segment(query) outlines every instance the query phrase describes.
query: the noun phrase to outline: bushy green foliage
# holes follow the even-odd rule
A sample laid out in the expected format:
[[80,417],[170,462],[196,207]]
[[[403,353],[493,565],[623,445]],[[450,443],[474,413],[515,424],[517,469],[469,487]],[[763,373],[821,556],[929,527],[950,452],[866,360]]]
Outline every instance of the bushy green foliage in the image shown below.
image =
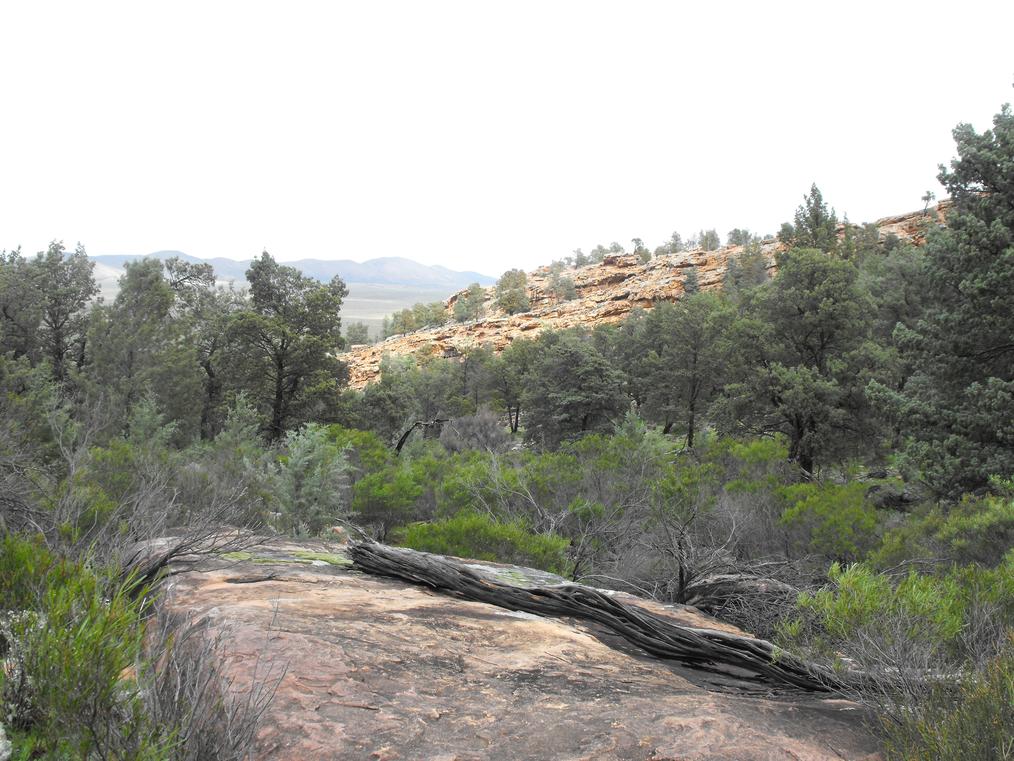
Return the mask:
[[412,524],[405,529],[401,542],[405,546],[428,552],[533,567],[561,574],[566,572],[567,563],[566,559],[567,539],[557,536],[532,533],[523,521],[499,522],[484,514],[463,512],[453,517],[426,524]]
[[698,246],[705,251],[713,251],[718,250],[721,246],[721,239],[717,231],[713,229],[701,230],[697,237]]
[[902,463],[908,475],[926,481],[938,494],[952,498],[986,485],[989,476],[1014,473],[1014,442],[1009,411],[1014,403],[1014,311],[1008,308],[1014,298],[1014,115],[1007,104],[993,119],[993,129],[978,133],[967,123],[953,130],[959,156],[938,175],[954,202],[943,229],[930,234],[923,259],[924,311],[918,323],[898,326],[894,335],[904,360],[912,366],[911,378],[900,388],[880,383],[871,384],[870,392],[881,406],[904,424],[907,432]]
[[549,289],[557,301],[565,301],[577,298],[577,291],[574,281],[571,277],[563,275],[559,273],[553,273],[550,278]]
[[358,345],[371,343],[368,326],[361,321],[357,321],[348,324],[345,329],[345,340],[348,345]]
[[1000,654],[979,669],[963,677],[957,688],[947,685],[937,685],[915,710],[904,715],[900,722],[885,722],[886,745],[885,752],[888,761],[950,761],[954,759],[975,759],[983,761],[1006,761],[1014,750],[1014,639]]
[[417,303],[392,315],[385,323],[384,338],[399,334],[408,333],[428,327],[444,325],[449,319],[444,302],[431,302],[429,303]]
[[459,296],[455,302],[453,310],[454,319],[459,322],[466,322],[472,320],[478,319],[482,314],[485,301],[485,289],[477,283],[473,283],[468,288],[466,292],[463,296]]
[[[864,563],[843,566],[833,563],[828,574],[829,584],[816,592],[800,594],[798,603],[801,616],[785,624],[785,634],[827,654],[845,654],[868,668],[931,667],[937,669],[990,658],[992,650],[1002,646],[1014,626],[1014,550],[998,568],[956,567],[939,576],[911,571],[897,582]],[[911,662],[890,662],[904,652]],[[987,628],[986,634],[975,630],[973,623]]]
[[496,297],[495,306],[509,315],[530,310],[530,304],[526,291],[527,275],[521,270],[513,269],[504,273],[497,282],[495,288]]
[[778,236],[781,241],[790,247],[818,249],[827,252],[835,251],[838,246],[837,229],[838,221],[833,209],[829,209],[818,187],[813,184],[802,205],[798,207],[794,217],[794,224],[784,223]]
[[781,517],[783,523],[798,532],[799,538],[805,548],[823,557],[835,558],[846,562],[861,559],[876,541],[877,516],[875,510],[866,500],[867,485],[859,482],[840,484],[824,482],[796,484],[782,488],[780,492],[787,505]]
[[278,527],[283,531],[314,536],[329,526],[347,517],[350,508],[347,491],[348,465],[345,449],[335,444],[326,427],[309,423],[301,429],[287,434],[283,446],[285,454],[279,458],[278,486],[279,490],[279,506]]
[[530,413],[526,434],[528,439],[551,447],[574,435],[611,428],[627,406],[622,393],[622,378],[586,337],[578,334],[566,333],[546,342],[544,352],[532,368],[532,381],[524,398]]
[[14,597],[5,593],[4,606],[32,602],[33,606],[5,613],[0,630],[0,651],[4,659],[0,675],[1,722],[17,730],[15,750],[31,757],[145,759],[167,758],[174,742],[173,727],[153,725],[147,717],[133,673],[141,653],[143,629],[140,615],[147,596],[130,581],[118,581],[114,575],[93,572],[81,564],[58,560],[40,546],[7,536],[0,545],[0,566],[18,579],[19,589]]
[[959,503],[953,505],[939,504],[931,505],[921,514],[913,516],[906,522],[886,533],[882,543],[872,558],[878,566],[887,567],[912,559],[963,564],[975,563],[987,566],[997,566],[1014,543],[1014,492],[1009,481],[995,480],[999,494],[979,496],[966,495]]
[[385,537],[392,526],[404,524],[413,518],[412,509],[425,490],[410,467],[399,462],[362,477],[355,484],[352,508],[357,520],[365,525],[378,525],[380,536]]
[[338,425],[330,425],[328,429],[328,436],[335,445],[344,450],[349,461],[359,474],[364,474],[376,471],[388,463],[393,456],[391,451],[375,433],[368,431],[348,428]]
[[253,404],[263,416],[263,429],[271,441],[279,440],[291,428],[306,420],[320,420],[323,415],[322,399],[329,399],[344,381],[344,369],[333,353],[342,346],[340,308],[348,291],[343,281],[337,276],[325,284],[303,275],[293,267],[278,264],[266,251],[247,270],[251,299],[230,317],[228,324],[229,354],[229,374],[238,389],[247,391]]
[[212,441],[197,442],[183,452],[182,459],[189,464],[178,469],[175,487],[179,489],[180,501],[193,514],[211,509],[214,504],[229,503],[234,507],[230,512],[231,519],[243,525],[258,526],[267,522],[270,513],[277,511],[278,489],[278,465],[276,455],[258,433],[261,423],[259,414],[241,393],[228,410],[223,428]]
[[867,372],[867,340],[871,325],[869,297],[858,286],[858,270],[848,262],[816,249],[791,249],[778,255],[778,275],[767,285],[753,291],[740,307],[741,315],[726,334],[729,345],[728,382],[713,412],[722,429],[731,433],[783,433],[789,441],[789,456],[808,474],[820,464],[862,452],[862,445],[872,434],[868,402],[861,392],[863,374]]

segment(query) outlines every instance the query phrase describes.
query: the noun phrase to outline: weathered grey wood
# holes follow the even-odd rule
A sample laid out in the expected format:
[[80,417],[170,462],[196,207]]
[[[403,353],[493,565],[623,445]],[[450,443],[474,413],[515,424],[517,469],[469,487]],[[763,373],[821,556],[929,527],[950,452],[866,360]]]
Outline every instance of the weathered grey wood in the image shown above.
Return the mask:
[[672,621],[635,606],[625,604],[595,589],[577,585],[523,588],[485,579],[466,567],[445,558],[370,542],[352,543],[349,552],[355,568],[363,572],[411,581],[464,599],[488,603],[511,610],[556,617],[573,617],[597,622],[655,657],[674,660],[690,666],[714,670],[730,667],[747,670],[765,682],[817,692],[844,691],[845,686],[837,675],[824,668],[804,662],[777,648],[768,641],[734,635],[725,632],[680,626]]

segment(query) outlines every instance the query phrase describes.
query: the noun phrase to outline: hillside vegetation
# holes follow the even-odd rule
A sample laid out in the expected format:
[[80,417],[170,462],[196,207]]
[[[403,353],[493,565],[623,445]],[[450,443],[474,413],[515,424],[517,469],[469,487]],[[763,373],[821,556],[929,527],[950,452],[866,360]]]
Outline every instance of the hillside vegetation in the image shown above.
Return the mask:
[[[212,266],[175,259],[128,262],[113,301],[93,304],[96,286],[86,253],[55,243],[34,258],[7,251],[0,258],[0,612],[0,722],[22,758],[242,758],[264,693],[241,700],[211,677],[207,650],[183,647],[171,635],[149,644],[143,636],[168,558],[189,553],[239,551],[244,535],[221,527],[317,537],[342,524],[392,544],[542,567],[586,583],[697,606],[849,676],[847,695],[877,709],[888,759],[1011,758],[1014,721],[1014,117],[1006,106],[982,135],[965,124],[955,130],[958,157],[939,174],[952,202],[943,227],[927,209],[923,246],[840,221],[815,185],[771,242],[736,230],[722,270],[680,269],[677,301],[659,299],[591,328],[548,329],[498,345],[383,359],[377,382],[349,389],[340,317],[347,285],[337,276],[322,284],[264,254],[249,265],[245,292],[218,287]],[[532,307],[526,274],[512,270],[492,292],[503,318]],[[566,302],[583,266],[575,256],[545,273]],[[465,328],[481,323],[473,305],[449,316]],[[704,232],[699,261],[713,261],[720,241]],[[141,563],[136,548],[159,537],[162,554]],[[639,243],[630,256],[647,263],[656,256]],[[673,241],[654,258],[684,255]],[[165,691],[169,681],[208,689]]]

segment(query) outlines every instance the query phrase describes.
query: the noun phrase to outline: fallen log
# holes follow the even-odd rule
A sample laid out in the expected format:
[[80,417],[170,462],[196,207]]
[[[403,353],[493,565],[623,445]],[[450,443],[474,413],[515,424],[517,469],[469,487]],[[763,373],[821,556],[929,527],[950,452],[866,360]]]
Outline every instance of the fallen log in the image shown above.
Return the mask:
[[846,692],[846,686],[839,677],[828,669],[801,661],[767,641],[735,635],[715,630],[685,627],[635,606],[625,604],[593,588],[571,584],[541,587],[518,587],[484,578],[470,569],[443,557],[384,545],[374,542],[358,542],[350,545],[349,552],[354,567],[362,572],[405,580],[468,600],[488,603],[502,608],[545,616],[578,618],[597,622],[652,655],[702,669],[728,672],[729,667],[749,671],[757,680],[780,686],[789,686],[813,692]]

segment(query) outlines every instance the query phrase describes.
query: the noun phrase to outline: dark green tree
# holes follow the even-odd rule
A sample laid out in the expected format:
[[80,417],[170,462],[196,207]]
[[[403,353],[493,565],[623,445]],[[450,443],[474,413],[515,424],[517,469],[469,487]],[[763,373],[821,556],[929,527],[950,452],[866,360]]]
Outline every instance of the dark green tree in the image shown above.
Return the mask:
[[482,316],[486,296],[485,289],[477,283],[472,283],[463,294],[459,294],[455,300],[453,310],[454,318],[459,322],[465,322],[477,319]]
[[0,354],[11,354],[16,358],[24,356],[37,360],[38,333],[42,306],[41,295],[31,271],[31,264],[20,254],[20,249],[0,252]]
[[960,124],[954,131],[958,155],[938,176],[955,204],[947,216],[947,229],[932,232],[925,248],[924,277],[920,280],[926,296],[925,314],[910,328],[901,323],[894,332],[897,343],[914,372],[900,393],[874,383],[870,392],[896,415],[910,435],[903,457],[909,474],[923,478],[939,494],[953,496],[985,486],[989,476],[1014,473],[1014,259],[1014,115],[1006,104],[993,120],[993,129],[978,133],[969,124]]
[[526,436],[528,440],[552,448],[564,440],[588,432],[609,429],[628,407],[628,401],[623,392],[623,376],[595,348],[587,336],[568,332],[541,336],[542,352],[530,374],[530,380],[524,398],[528,411],[526,417]]
[[355,345],[368,344],[371,342],[367,325],[360,321],[349,323],[346,327],[346,341],[349,346]]
[[729,259],[724,280],[724,293],[731,299],[738,300],[742,291],[764,283],[768,278],[768,261],[758,240],[754,239],[747,243],[738,256]]
[[554,273],[550,276],[549,289],[557,301],[565,301],[577,298],[577,293],[576,286],[572,278],[558,273]]
[[745,246],[758,238],[747,229],[736,228],[728,232],[727,239],[728,245],[732,245]]
[[62,242],[52,242],[46,252],[40,253],[31,261],[28,272],[40,298],[40,319],[37,339],[41,353],[51,363],[54,380],[66,381],[69,365],[80,367],[84,361],[85,340],[88,304],[99,291],[92,274],[93,266],[80,243],[73,253],[67,253]]
[[173,426],[176,439],[181,442],[192,439],[198,432],[200,407],[193,402],[202,396],[202,372],[198,358],[196,342],[186,319],[174,313],[176,295],[164,276],[162,262],[157,259],[143,259],[126,263],[124,273],[119,280],[119,291],[111,305],[103,305],[92,310],[88,339],[86,374],[91,395],[107,407],[107,415],[114,431],[125,429],[130,411],[144,400],[153,403]]
[[526,292],[527,276],[522,270],[513,269],[504,273],[498,281],[495,288],[496,298],[495,305],[500,309],[508,314],[514,314],[527,311],[531,308]]
[[865,352],[870,332],[872,305],[858,283],[858,272],[852,264],[827,253],[811,249],[791,249],[778,255],[778,275],[767,285],[752,292],[742,306],[742,314],[730,330],[729,370],[733,378],[716,404],[716,415],[727,431],[758,433],[783,432],[789,441],[789,456],[805,473],[812,473],[817,465],[860,452],[871,436],[866,401],[862,388],[869,357]]
[[539,342],[527,339],[516,339],[501,354],[490,362],[486,377],[489,394],[499,407],[507,414],[511,432],[516,434],[519,430],[524,392],[539,355]]
[[685,294],[690,295],[700,292],[700,287],[698,278],[697,269],[694,265],[686,269],[684,275],[683,289]]
[[778,237],[787,246],[801,248],[812,248],[828,252],[836,251],[838,246],[837,229],[838,221],[833,209],[829,209],[817,185],[813,184],[802,205],[797,208],[793,224],[784,223]]
[[646,329],[650,347],[644,369],[647,382],[647,393],[643,408],[646,418],[663,426],[663,433],[669,433],[674,426],[686,432],[687,447],[693,448],[703,415],[724,380],[726,361],[726,337],[733,314],[717,295],[697,292],[673,304],[660,304],[646,317]]
[[712,229],[706,231],[702,230],[698,237],[698,245],[705,251],[713,251],[718,250],[721,246],[721,239],[716,230]]
[[293,424],[306,417],[314,417],[334,399],[345,378],[345,368],[333,354],[342,348],[340,309],[348,288],[337,275],[324,285],[293,268],[279,264],[265,251],[246,272],[250,293],[249,306],[231,317],[229,333],[233,344],[239,388],[248,392],[263,416],[265,432],[270,440],[277,440]]

